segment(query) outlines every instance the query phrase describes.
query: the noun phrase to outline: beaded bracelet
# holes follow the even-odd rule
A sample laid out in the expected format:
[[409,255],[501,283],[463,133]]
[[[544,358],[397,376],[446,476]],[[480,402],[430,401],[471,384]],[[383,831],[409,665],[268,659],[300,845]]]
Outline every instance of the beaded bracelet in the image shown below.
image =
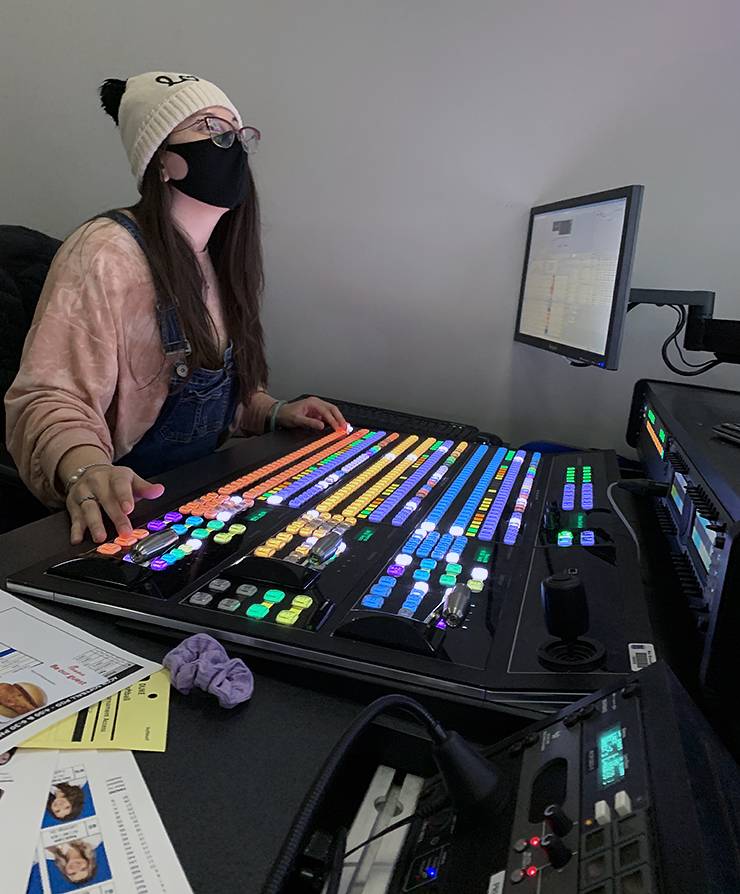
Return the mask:
[[277,400],[271,408],[269,419],[269,431],[273,433],[276,429],[277,416],[280,410],[288,401],[282,400]]

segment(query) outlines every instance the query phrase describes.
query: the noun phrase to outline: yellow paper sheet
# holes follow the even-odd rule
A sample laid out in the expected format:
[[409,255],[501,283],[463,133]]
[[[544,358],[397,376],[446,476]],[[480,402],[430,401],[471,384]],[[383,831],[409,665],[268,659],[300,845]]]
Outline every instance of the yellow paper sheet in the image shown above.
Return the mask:
[[160,670],[135,684],[65,719],[23,742],[23,748],[74,749],[117,749],[164,752],[166,747],[170,681],[169,670]]

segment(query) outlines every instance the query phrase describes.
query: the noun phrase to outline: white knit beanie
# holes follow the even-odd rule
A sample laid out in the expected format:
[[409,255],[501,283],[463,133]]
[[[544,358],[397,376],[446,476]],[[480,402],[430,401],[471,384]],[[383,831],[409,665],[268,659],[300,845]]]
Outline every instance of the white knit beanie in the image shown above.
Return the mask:
[[101,105],[119,126],[121,137],[134,175],[139,187],[147,166],[156,151],[170,133],[183,121],[201,109],[211,106],[222,106],[234,113],[241,127],[241,120],[238,110],[221,89],[212,83],[193,75],[159,71],[142,73],[127,80],[109,79],[100,87]]

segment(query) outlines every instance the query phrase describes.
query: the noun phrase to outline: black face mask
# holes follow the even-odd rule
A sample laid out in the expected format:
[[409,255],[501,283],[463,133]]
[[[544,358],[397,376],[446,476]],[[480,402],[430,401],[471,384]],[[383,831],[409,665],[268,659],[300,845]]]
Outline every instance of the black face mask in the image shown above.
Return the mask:
[[248,168],[246,155],[238,138],[228,150],[217,146],[209,139],[185,143],[168,145],[166,149],[184,158],[188,166],[188,172],[185,177],[179,180],[169,180],[170,184],[181,192],[206,204],[221,208],[233,209],[245,200],[248,190]]

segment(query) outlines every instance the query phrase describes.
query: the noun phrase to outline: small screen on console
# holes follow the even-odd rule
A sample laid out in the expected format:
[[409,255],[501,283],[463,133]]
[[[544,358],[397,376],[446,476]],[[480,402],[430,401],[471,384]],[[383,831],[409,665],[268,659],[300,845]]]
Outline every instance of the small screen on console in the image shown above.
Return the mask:
[[716,534],[708,528],[711,522],[697,513],[695,519],[692,534],[692,541],[704,566],[705,570],[708,570],[711,562],[711,552],[714,546]]
[[680,517],[683,512],[687,490],[687,481],[681,473],[676,472],[671,487],[671,498],[676,508]]
[[605,787],[619,781],[624,778],[626,770],[625,763],[625,754],[621,726],[616,726],[606,730],[599,735],[598,741],[599,763],[599,778],[601,787]]

